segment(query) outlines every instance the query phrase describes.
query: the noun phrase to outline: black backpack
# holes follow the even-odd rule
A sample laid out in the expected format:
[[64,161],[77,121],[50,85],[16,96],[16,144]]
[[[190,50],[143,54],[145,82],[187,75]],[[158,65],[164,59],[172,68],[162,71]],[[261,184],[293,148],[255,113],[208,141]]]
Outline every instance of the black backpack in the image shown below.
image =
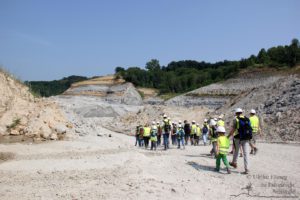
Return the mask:
[[165,132],[169,132],[171,130],[171,126],[169,121],[165,122],[164,120],[164,130]]
[[249,118],[245,117],[239,118],[241,117],[236,118],[238,119],[239,126],[238,131],[240,140],[248,140],[252,139],[252,129],[251,124]]
[[212,127],[211,132],[212,130],[211,137],[213,138],[217,138],[218,136],[217,132],[215,127]]
[[208,129],[207,125],[203,125],[205,126],[202,128],[202,133],[204,134],[208,133]]
[[191,132],[191,128],[190,123],[189,125],[188,123],[184,125],[184,130],[186,134],[190,134]]

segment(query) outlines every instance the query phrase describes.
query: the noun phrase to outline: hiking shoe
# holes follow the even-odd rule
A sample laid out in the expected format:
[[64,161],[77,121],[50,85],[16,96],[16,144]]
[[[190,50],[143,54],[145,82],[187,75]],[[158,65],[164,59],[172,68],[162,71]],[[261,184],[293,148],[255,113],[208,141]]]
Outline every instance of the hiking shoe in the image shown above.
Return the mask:
[[230,162],[229,165],[235,168],[237,168],[237,164],[232,162]]
[[229,153],[229,154],[233,154],[233,151],[232,151],[230,152]]
[[255,146],[254,151],[254,155],[256,155],[258,151],[258,150]]
[[227,169],[227,173],[230,174],[231,174],[231,171],[228,167]]
[[249,170],[246,170],[240,174],[245,174],[245,175],[249,174]]
[[219,172],[220,170],[221,169],[215,168],[214,171]]
[[243,155],[244,154],[240,153],[240,157],[243,157]]
[[253,148],[252,150],[251,148],[250,154],[254,154]]

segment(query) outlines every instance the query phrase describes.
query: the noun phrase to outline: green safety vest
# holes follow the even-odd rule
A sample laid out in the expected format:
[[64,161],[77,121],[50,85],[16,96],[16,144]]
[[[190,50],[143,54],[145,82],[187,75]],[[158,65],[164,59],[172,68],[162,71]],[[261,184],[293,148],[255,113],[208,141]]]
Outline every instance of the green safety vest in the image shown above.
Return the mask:
[[259,118],[255,115],[253,116],[251,116],[249,117],[252,129],[253,134],[254,133],[257,133],[259,128]]
[[230,143],[229,139],[225,136],[219,136],[217,142],[218,140],[219,149],[219,153],[222,154],[227,155],[229,150],[230,144]]
[[[237,116],[236,119],[236,128],[235,126],[236,129],[234,135],[235,136],[239,134],[238,130],[239,128],[239,120]],[[239,118],[244,118],[244,116],[242,115],[240,115]],[[250,123],[251,123],[251,122],[250,121]]]
[[199,127],[197,127],[197,136],[200,136],[201,134],[201,128]]
[[191,128],[191,135],[193,135],[197,133],[197,127],[194,123]]
[[151,128],[149,127],[144,127],[144,132],[143,136],[145,137],[149,137],[151,133]]
[[223,120],[219,120],[217,123],[217,126],[225,127],[225,122]]

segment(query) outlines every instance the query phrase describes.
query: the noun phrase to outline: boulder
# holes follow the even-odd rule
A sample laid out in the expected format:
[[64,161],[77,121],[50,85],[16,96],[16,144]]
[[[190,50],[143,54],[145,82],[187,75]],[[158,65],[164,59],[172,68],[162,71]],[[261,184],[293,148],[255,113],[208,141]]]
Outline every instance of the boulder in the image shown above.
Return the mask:
[[50,136],[50,139],[53,140],[57,140],[58,138],[57,134],[56,133],[52,133]]
[[67,127],[63,124],[60,124],[56,125],[54,129],[57,134],[65,134],[67,130]]
[[10,135],[20,135],[19,131],[17,130],[11,130],[10,133]]
[[52,133],[51,129],[47,127],[42,127],[41,129],[40,136],[45,139],[49,139],[49,138]]

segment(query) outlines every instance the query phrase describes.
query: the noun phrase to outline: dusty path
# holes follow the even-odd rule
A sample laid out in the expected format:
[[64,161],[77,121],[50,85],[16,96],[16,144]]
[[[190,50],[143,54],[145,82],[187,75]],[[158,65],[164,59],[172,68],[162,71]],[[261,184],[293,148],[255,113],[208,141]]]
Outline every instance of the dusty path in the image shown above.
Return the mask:
[[[167,152],[160,150],[153,152],[132,146],[135,140],[131,137],[106,131],[106,134],[112,133],[112,137],[102,136],[103,137],[91,136],[82,137],[73,141],[62,141],[39,144],[0,144],[0,152],[10,152],[16,155],[13,159],[0,163],[0,199],[260,199],[273,197],[273,199],[285,199],[289,197],[300,196],[300,167],[299,146],[272,144],[259,144],[260,150],[258,156],[251,156],[251,176],[242,175],[242,159],[238,159],[239,169],[233,169],[231,176],[222,171],[218,173],[213,171],[215,160],[206,155],[211,148],[202,146],[194,147],[189,146],[184,150],[179,150],[174,147]],[[247,190],[247,185],[253,187]],[[251,196],[247,196],[248,191]],[[283,198],[274,198],[280,196]]]

